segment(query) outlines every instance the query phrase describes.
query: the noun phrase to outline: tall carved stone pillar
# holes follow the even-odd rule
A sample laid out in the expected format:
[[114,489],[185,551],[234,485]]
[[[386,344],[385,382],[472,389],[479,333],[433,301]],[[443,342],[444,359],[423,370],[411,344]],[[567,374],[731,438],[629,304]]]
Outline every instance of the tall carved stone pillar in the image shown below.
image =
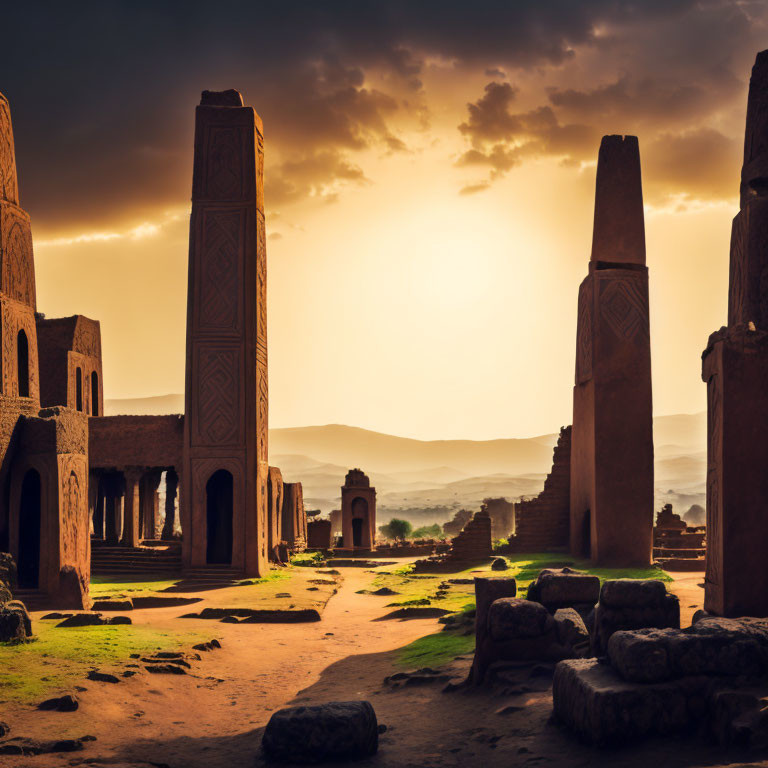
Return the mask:
[[267,573],[268,499],[267,427],[268,415],[266,282],[267,276],[263,179],[263,130],[261,120],[236,90],[204,93],[196,110],[194,163],[190,235],[184,437],[184,458],[181,494],[184,507],[184,567],[226,566],[252,577]]
[[141,470],[131,468],[124,471],[125,482],[123,534],[121,542],[123,546],[134,548],[139,546],[140,540],[139,536],[140,502],[140,494],[139,490],[141,477]]
[[174,537],[174,532],[176,516],[176,503],[178,487],[178,476],[175,470],[169,469],[166,473],[165,517],[164,523],[161,536],[161,540],[172,540]]
[[588,275],[579,287],[576,366],[573,406],[570,496],[570,536],[572,553],[609,566],[645,566],[651,562],[654,489],[651,370],[648,292],[648,275],[645,259],[644,221],[638,143],[634,136],[604,136],[598,158],[592,252]]
[[141,521],[140,530],[141,538],[151,540],[157,538],[157,526],[159,511],[159,498],[158,489],[161,477],[161,473],[156,471],[147,471],[142,476],[140,488]]
[[768,501],[768,281],[768,189],[765,182],[768,170],[768,50],[759,53],[752,71],[749,89],[741,185],[740,211],[733,220],[731,239],[728,326],[713,334],[703,355],[702,377],[707,385],[708,413],[707,512],[707,541],[704,607],[708,612],[729,617],[768,617],[768,515],[765,510]]

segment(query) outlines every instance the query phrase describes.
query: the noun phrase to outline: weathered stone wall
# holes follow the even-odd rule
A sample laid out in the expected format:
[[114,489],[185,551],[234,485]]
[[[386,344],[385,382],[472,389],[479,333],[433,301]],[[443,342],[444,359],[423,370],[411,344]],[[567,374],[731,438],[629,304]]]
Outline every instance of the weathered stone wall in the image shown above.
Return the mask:
[[569,542],[570,511],[571,426],[561,428],[559,437],[553,453],[553,462],[551,470],[546,479],[542,492],[535,498],[518,502],[515,506],[516,519],[514,536],[509,537],[509,552],[539,552],[567,547]]
[[95,469],[122,469],[126,467],[175,467],[179,472],[182,463],[184,418],[180,415],[162,415],[158,416],[125,416],[93,417],[88,420],[90,466]]
[[476,562],[489,558],[492,554],[491,519],[487,512],[480,511],[476,513],[459,534],[452,541],[450,550],[445,556],[445,561],[456,562]]

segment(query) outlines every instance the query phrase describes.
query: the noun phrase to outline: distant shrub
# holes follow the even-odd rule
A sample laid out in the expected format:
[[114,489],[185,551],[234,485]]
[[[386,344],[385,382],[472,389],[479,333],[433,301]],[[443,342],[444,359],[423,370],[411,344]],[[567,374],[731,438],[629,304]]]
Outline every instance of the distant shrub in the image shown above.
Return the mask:
[[422,526],[414,530],[411,535],[413,539],[441,539],[443,534],[441,525],[436,523],[428,526]]
[[507,538],[500,538],[493,542],[493,552],[499,551],[504,547],[508,546],[509,542]]
[[393,518],[390,522],[379,527],[379,532],[387,539],[398,541],[403,541],[410,537],[413,530],[412,525],[409,521]]

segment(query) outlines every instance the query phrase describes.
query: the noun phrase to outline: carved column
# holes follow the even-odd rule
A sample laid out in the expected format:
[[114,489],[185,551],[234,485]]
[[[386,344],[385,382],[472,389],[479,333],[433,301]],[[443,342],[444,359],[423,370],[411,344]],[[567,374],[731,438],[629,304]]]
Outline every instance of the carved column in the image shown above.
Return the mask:
[[139,488],[141,477],[141,470],[131,468],[124,471],[125,483],[124,510],[124,518],[123,533],[121,542],[123,546],[134,548],[139,546],[139,519],[140,515],[139,494]]
[[89,511],[92,523],[92,533],[95,538],[104,539],[104,502],[99,472],[89,472]]
[[152,470],[144,473],[142,477],[140,489],[141,517],[140,533],[142,539],[146,539],[151,540],[157,538],[157,523],[159,511],[159,501],[158,488],[162,473]]
[[102,485],[105,513],[104,517],[105,523],[105,538],[108,544],[115,545],[119,543],[122,526],[122,508],[123,478],[118,472],[102,476]]
[[169,469],[166,473],[165,520],[161,536],[161,540],[169,540],[173,539],[176,515],[176,501],[178,489],[178,475],[174,469]]

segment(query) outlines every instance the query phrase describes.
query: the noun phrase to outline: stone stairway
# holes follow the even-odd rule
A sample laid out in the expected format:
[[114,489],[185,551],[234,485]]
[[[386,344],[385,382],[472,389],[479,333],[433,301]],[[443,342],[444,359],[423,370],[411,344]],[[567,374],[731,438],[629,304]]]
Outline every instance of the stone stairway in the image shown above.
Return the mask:
[[108,545],[100,541],[92,541],[91,564],[91,575],[118,575],[122,576],[156,574],[166,574],[170,577],[181,575],[182,566],[180,542],[161,542],[153,541],[150,545],[133,548]]

